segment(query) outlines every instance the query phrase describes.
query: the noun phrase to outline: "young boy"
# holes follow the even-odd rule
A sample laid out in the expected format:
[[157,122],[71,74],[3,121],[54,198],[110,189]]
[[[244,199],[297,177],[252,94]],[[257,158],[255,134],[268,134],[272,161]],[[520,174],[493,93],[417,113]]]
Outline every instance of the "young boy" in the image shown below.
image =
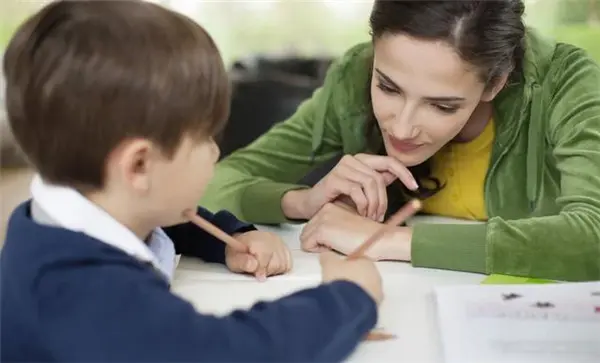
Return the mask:
[[32,183],[32,200],[23,203],[12,214],[0,261],[1,305],[1,361],[76,361],[119,362],[134,361],[239,362],[342,361],[377,322],[377,304],[382,300],[381,279],[372,261],[345,261],[332,254],[322,255],[323,284],[268,303],[259,303],[247,311],[237,311],[225,317],[198,314],[191,305],[168,291],[175,252],[196,256],[207,261],[225,263],[234,272],[251,272],[259,276],[286,272],[290,267],[289,254],[280,240],[239,221],[226,211],[213,214],[198,208],[199,213],[230,234],[234,234],[250,246],[250,254],[237,254],[183,218],[183,212],[195,207],[211,177],[219,150],[212,139],[223,127],[229,111],[229,86],[222,60],[210,36],[192,20],[145,1],[55,1],[24,23],[14,36],[5,54],[8,117],[16,140],[39,174]]

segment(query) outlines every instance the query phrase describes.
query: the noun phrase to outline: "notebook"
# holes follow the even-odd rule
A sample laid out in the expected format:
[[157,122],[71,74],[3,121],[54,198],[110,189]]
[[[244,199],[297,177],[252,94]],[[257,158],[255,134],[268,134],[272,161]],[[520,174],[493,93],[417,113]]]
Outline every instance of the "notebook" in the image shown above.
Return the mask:
[[444,362],[449,363],[518,363],[522,362],[535,363],[600,363],[600,282],[582,283],[534,284],[447,286],[435,288],[437,315],[444,355]]

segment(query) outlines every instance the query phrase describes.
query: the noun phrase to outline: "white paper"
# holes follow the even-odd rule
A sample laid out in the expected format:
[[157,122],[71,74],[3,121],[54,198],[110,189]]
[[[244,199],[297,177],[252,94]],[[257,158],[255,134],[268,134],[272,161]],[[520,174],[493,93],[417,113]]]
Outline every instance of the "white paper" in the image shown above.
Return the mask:
[[439,325],[446,363],[484,363],[517,362],[539,363],[560,362],[569,363],[590,362],[600,363],[600,282],[582,283],[531,285],[490,285],[451,287],[439,287],[435,291]]

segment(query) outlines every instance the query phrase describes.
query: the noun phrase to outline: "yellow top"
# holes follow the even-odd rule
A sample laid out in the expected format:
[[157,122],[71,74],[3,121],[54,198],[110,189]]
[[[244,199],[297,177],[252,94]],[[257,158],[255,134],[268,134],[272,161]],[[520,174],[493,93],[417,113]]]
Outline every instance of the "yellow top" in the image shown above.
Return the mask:
[[484,198],[484,183],[490,160],[494,137],[494,123],[491,119],[482,133],[475,139],[467,143],[451,143],[439,151],[432,159],[432,175],[439,179],[444,186],[437,194],[423,201],[423,213],[465,219],[481,221],[487,220]]

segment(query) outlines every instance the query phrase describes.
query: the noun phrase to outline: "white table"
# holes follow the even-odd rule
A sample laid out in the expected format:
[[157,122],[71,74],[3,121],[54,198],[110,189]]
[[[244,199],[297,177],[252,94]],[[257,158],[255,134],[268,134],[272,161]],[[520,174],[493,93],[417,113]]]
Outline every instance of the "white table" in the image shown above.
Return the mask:
[[[398,339],[382,342],[366,342],[360,345],[348,361],[366,363],[399,361],[412,363],[441,362],[442,358],[432,290],[433,286],[456,284],[478,284],[483,279],[483,275],[440,270],[413,268],[409,263],[389,262],[378,262],[384,282],[385,299],[380,309],[379,326],[389,332],[397,335]],[[260,226],[260,229],[273,231],[281,235],[292,251],[294,262],[294,270],[287,275],[272,277],[261,283],[251,277],[230,273],[224,266],[204,263],[197,259],[182,258],[177,269],[173,285],[173,291],[189,301],[201,312],[217,314],[225,314],[236,308],[248,308],[258,300],[273,300],[302,288],[318,285],[320,278],[320,267],[317,255],[306,253],[300,250],[298,237],[302,226],[286,225],[276,228]]]

